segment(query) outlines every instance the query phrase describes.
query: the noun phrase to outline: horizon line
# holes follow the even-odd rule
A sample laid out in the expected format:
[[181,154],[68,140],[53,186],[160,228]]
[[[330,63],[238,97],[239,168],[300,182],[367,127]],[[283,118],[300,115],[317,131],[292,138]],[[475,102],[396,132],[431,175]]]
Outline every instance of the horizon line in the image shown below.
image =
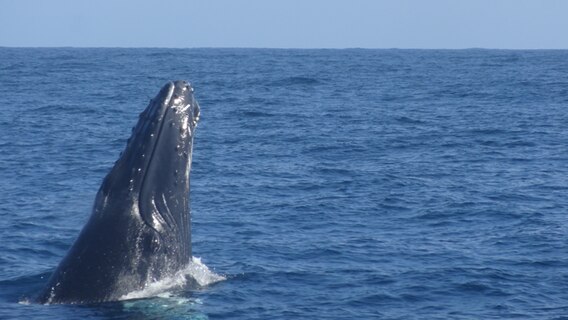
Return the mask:
[[453,50],[457,51],[462,50],[491,50],[514,51],[557,51],[568,50],[568,48],[514,48],[482,47],[445,48],[423,47],[265,47],[261,46],[257,47],[241,46],[197,46],[193,47],[145,46],[59,46],[20,46],[0,45],[0,48],[17,49],[177,49],[181,50],[186,49],[239,49],[248,50],[246,49],[267,50],[446,50],[450,51]]

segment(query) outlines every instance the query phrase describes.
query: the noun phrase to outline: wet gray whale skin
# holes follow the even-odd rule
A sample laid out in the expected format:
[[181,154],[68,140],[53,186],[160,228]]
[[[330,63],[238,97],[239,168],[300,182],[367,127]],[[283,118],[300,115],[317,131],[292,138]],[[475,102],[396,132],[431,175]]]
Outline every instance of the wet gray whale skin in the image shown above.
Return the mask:
[[73,245],[36,298],[38,303],[66,303],[79,304],[115,301],[131,292],[143,289],[145,284],[171,276],[188,266],[191,258],[191,239],[189,197],[190,171],[194,133],[200,113],[198,104],[194,97],[191,85],[184,81],[168,82],[141,114],[124,151],[104,180],[96,196],[91,216]]

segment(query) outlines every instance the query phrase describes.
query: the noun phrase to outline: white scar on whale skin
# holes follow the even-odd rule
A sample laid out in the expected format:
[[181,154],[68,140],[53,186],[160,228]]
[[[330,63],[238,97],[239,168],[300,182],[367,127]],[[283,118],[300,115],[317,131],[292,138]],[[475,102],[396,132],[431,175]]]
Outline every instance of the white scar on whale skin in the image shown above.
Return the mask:
[[179,110],[179,112],[184,112],[191,107],[191,104],[187,104],[186,106]]

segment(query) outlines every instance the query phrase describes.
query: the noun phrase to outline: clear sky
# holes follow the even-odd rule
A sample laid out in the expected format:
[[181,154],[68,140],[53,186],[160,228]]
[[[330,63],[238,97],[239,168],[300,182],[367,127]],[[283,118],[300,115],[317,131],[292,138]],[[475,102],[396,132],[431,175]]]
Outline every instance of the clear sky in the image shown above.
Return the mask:
[[329,0],[139,0],[0,0],[0,46],[144,47],[263,47],[286,48],[446,48],[568,49],[568,0]]

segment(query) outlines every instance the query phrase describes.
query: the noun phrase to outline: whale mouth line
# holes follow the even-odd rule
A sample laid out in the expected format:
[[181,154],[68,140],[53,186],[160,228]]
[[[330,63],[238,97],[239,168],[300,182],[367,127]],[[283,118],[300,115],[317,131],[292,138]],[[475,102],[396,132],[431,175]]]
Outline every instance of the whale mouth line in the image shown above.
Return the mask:
[[158,125],[158,130],[156,130],[155,136],[150,153],[142,171],[142,180],[139,187],[137,191],[138,195],[138,199],[140,199],[140,193],[144,188],[144,184],[148,175],[148,170],[152,164],[152,159],[153,159],[157,149],[160,142],[160,137],[162,136],[162,132],[164,128],[164,122],[166,122],[166,116],[168,115],[169,105],[171,100],[174,93],[175,85],[170,82],[170,87],[168,91],[168,94],[164,100],[157,108],[159,108],[160,115],[156,115],[160,121]]
[[147,175],[147,171],[151,164],[155,154],[157,148],[161,140],[160,140],[166,120],[168,113],[171,108],[168,107],[174,92],[175,86],[173,83],[170,83],[170,87],[169,90],[168,95],[160,107],[162,109],[166,109],[161,112],[162,113],[160,122],[158,126],[160,127],[156,131],[156,135],[155,140],[152,147],[151,152],[149,155],[148,160],[145,166],[144,175],[141,185],[141,189],[143,188],[145,180]]

